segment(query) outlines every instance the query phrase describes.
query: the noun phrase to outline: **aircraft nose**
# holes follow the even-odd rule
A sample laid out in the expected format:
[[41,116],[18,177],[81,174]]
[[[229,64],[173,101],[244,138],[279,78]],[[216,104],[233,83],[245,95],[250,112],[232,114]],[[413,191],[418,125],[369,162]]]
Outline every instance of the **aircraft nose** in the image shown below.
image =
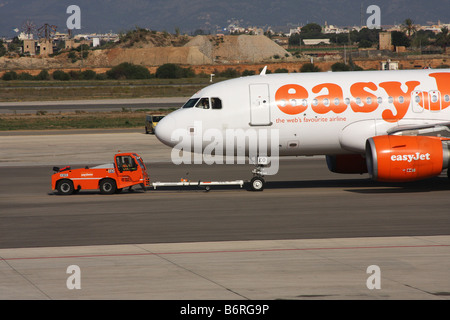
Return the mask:
[[175,121],[172,116],[168,115],[170,116],[165,116],[157,125],[155,129],[155,134],[158,139],[164,144],[169,146],[173,146],[174,142],[171,140],[172,132],[176,129],[176,125]]

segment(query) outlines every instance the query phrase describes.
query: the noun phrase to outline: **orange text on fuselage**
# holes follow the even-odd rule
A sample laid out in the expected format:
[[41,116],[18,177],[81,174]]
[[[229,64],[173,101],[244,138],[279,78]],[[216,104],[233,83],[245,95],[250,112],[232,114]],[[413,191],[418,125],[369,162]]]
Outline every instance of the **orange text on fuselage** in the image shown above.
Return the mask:
[[[329,112],[333,112],[339,114],[345,111],[350,107],[354,113],[371,113],[378,109],[380,104],[378,97],[373,93],[381,87],[388,96],[393,98],[389,102],[393,104],[395,111],[387,109],[382,112],[382,118],[388,122],[395,122],[402,119],[406,114],[410,105],[412,93],[421,84],[420,81],[412,80],[404,83],[397,81],[388,81],[382,82],[377,85],[373,82],[354,82],[350,87],[351,99],[345,100],[342,87],[334,83],[323,83],[316,85],[311,89],[311,93],[301,85],[295,84],[289,84],[281,86],[275,93],[275,98],[278,108],[283,112],[290,115],[296,115],[306,111],[310,105],[312,110],[318,114],[325,114]],[[422,108],[433,111],[438,110],[442,110],[450,106],[450,99],[443,100],[444,94],[450,94],[450,73],[446,72],[429,73],[429,76],[435,78],[439,94],[436,99],[430,98],[430,93],[427,91],[422,92],[421,99],[417,102]],[[328,93],[318,95],[324,88]],[[313,98],[309,102],[308,98]]]

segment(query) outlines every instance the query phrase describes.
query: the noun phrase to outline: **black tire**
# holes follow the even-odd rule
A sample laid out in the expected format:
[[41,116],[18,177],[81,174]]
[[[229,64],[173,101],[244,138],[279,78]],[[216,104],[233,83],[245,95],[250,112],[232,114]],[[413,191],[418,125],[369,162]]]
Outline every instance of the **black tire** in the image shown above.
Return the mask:
[[117,186],[115,180],[111,179],[104,179],[100,181],[100,183],[99,188],[101,193],[104,194],[113,194],[116,192],[117,188]]
[[74,193],[74,186],[72,181],[68,179],[66,179],[58,181],[56,188],[59,194],[64,195],[70,195]]
[[254,191],[262,191],[264,188],[265,181],[264,180],[262,177],[253,177],[250,182],[251,190]]

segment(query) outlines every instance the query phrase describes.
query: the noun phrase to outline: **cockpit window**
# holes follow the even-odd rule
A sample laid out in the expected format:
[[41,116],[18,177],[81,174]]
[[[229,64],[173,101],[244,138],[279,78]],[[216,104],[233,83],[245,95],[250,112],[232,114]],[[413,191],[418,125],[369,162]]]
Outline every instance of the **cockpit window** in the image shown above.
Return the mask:
[[212,109],[222,109],[222,104],[220,99],[218,98],[211,98],[211,105]]
[[197,108],[208,109],[210,108],[209,98],[201,98],[199,102],[196,106]]
[[200,98],[193,98],[195,99],[190,99],[181,107],[184,108],[191,108],[195,106],[199,99]]
[[220,98],[209,98],[206,97],[202,98],[193,98],[188,100],[182,107],[183,108],[194,108],[192,107],[203,109],[222,109],[222,103]]

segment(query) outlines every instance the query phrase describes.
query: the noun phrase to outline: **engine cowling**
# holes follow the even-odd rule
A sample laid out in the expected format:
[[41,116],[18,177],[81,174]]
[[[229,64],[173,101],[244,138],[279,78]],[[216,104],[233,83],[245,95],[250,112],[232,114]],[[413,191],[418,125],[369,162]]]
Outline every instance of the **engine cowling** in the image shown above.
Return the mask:
[[351,174],[360,174],[367,173],[368,171],[365,158],[359,154],[345,154],[341,155],[327,155],[326,158],[328,169],[332,172],[336,173]]
[[413,181],[428,178],[439,175],[443,169],[448,167],[450,156],[448,141],[439,137],[421,136],[404,136],[386,135],[369,138],[366,143],[366,158],[368,171],[372,178],[377,181],[398,182]]

